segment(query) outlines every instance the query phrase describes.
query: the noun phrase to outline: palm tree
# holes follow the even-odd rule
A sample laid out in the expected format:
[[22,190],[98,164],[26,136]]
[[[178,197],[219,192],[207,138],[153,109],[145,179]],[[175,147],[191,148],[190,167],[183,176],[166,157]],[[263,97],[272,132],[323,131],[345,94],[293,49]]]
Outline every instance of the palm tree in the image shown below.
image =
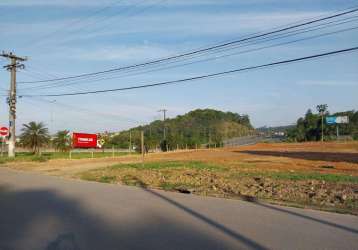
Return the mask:
[[71,139],[70,132],[67,130],[62,130],[64,131],[59,131],[57,132],[53,141],[53,143],[56,149],[61,151],[64,152],[70,149],[71,145]]
[[30,148],[34,154],[39,154],[40,150],[40,147],[47,143],[49,143],[48,142],[50,138],[48,130],[42,122],[38,123],[37,123],[33,121],[27,124],[23,124],[22,133],[20,137],[20,139],[23,145]]

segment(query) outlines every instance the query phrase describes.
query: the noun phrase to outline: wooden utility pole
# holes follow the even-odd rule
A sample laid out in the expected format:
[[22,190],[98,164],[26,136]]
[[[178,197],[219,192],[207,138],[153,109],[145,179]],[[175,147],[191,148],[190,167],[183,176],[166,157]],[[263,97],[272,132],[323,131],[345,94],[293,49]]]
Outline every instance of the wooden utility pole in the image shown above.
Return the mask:
[[10,157],[15,157],[15,152],[16,136],[15,132],[16,110],[16,103],[17,99],[16,92],[16,73],[17,69],[23,69],[25,68],[24,64],[19,63],[27,60],[27,58],[18,57],[12,53],[8,53],[2,52],[1,56],[10,59],[10,64],[3,67],[5,68],[11,72],[11,78],[9,96],[8,100],[9,110],[9,124],[8,155]]
[[129,132],[129,152],[131,155],[132,149],[132,138],[131,129]]

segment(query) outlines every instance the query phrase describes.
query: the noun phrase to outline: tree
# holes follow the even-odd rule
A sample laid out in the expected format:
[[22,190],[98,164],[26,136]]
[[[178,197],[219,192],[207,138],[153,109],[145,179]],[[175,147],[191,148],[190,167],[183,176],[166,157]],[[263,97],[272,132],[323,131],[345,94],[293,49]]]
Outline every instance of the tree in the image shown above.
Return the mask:
[[56,149],[62,152],[68,151],[71,147],[71,139],[70,132],[67,130],[62,130],[64,131],[59,131],[57,132],[53,141],[53,143]]
[[33,121],[27,124],[23,124],[22,133],[20,136],[21,141],[24,146],[30,148],[34,154],[39,154],[40,152],[40,147],[48,143],[50,138],[48,130],[42,122],[38,123],[37,123]]

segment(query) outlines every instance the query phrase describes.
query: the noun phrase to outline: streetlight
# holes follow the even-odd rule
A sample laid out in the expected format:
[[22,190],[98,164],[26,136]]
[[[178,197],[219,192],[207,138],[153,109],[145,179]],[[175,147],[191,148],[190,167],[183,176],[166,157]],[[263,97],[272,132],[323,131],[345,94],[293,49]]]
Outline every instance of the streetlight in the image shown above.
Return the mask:
[[[50,108],[50,131],[54,130],[53,129],[53,105],[51,105]],[[52,104],[55,104],[56,102],[56,100],[51,100],[53,101],[48,101]]]
[[317,110],[321,116],[321,140],[323,143],[324,139],[324,132],[323,127],[324,119],[324,115],[326,112],[328,108],[328,105],[326,104],[321,104],[316,106]]

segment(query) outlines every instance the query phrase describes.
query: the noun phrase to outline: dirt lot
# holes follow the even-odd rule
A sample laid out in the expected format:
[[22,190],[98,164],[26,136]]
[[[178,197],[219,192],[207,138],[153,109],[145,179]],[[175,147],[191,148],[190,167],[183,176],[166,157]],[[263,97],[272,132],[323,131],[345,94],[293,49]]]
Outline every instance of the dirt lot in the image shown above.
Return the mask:
[[285,204],[297,206],[306,206],[320,209],[358,214],[358,143],[354,142],[340,143],[312,143],[290,144],[281,143],[273,144],[261,144],[236,148],[173,152],[147,155],[144,166],[140,164],[141,160],[140,156],[136,155],[102,159],[65,160],[52,160],[42,163],[26,162],[6,163],[8,167],[23,170],[39,171],[48,174],[111,183],[117,183],[170,190],[188,193],[252,200],[259,199],[275,203]]

